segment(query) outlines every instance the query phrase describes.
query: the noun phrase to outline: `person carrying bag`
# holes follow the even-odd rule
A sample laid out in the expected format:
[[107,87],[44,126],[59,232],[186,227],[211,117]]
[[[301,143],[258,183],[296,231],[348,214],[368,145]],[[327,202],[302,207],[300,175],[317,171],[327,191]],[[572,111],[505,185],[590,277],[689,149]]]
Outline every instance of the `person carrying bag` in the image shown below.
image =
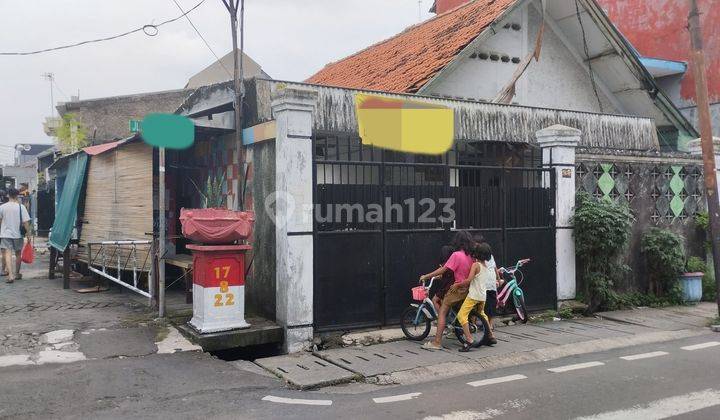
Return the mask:
[[[23,238],[29,236],[30,228],[29,222],[30,218],[26,208],[18,201],[19,190],[12,188],[8,192],[9,200],[7,203],[0,205],[0,248],[5,266],[9,271],[1,275],[8,275],[7,283],[13,283],[15,279],[22,278],[20,272],[22,260],[22,253],[25,242]],[[15,260],[13,263],[13,256],[15,256]]]

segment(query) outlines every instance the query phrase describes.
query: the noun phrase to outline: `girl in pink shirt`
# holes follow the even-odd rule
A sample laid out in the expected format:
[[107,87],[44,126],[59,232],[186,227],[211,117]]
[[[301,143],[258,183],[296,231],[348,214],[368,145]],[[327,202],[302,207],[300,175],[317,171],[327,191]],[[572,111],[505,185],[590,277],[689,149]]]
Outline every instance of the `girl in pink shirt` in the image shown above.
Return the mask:
[[442,349],[442,335],[445,329],[447,314],[451,305],[460,301],[464,300],[468,288],[461,290],[457,288],[458,283],[464,282],[468,277],[473,260],[469,254],[473,241],[472,235],[465,231],[458,231],[453,240],[453,247],[455,250],[445,264],[434,271],[430,273],[420,276],[420,282],[431,278],[441,276],[449,270],[453,272],[454,283],[447,292],[440,307],[435,340],[431,342],[426,342],[422,347],[430,349]]

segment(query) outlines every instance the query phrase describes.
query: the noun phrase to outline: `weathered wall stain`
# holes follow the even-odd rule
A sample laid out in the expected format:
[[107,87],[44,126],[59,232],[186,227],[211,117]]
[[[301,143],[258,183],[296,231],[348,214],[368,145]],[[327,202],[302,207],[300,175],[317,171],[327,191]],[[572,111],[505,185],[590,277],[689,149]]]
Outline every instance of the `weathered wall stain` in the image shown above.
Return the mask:
[[[643,56],[689,62],[691,49],[687,21],[689,8],[687,0],[597,0],[608,13],[610,18]],[[715,0],[698,0],[703,32],[705,58],[710,98],[712,102],[720,101],[720,4]],[[681,97],[694,103],[695,93],[695,83],[691,67],[682,81]]]
[[[572,111],[504,105],[409,95],[413,99],[417,99],[450,107],[455,111],[455,140],[468,141],[472,140],[535,143],[535,133],[539,130],[556,124],[560,124],[580,129],[582,133],[581,146],[638,150],[657,150],[659,146],[654,121],[647,118],[607,115]],[[317,107],[313,115],[313,129],[321,131],[357,132],[357,121],[354,105],[354,94],[363,91],[302,84],[294,84],[286,83],[286,86],[312,90],[318,92]],[[271,120],[270,96],[280,82],[257,79],[256,84],[256,98],[257,114],[252,117],[258,122]],[[378,95],[407,99],[408,95],[386,94]]]

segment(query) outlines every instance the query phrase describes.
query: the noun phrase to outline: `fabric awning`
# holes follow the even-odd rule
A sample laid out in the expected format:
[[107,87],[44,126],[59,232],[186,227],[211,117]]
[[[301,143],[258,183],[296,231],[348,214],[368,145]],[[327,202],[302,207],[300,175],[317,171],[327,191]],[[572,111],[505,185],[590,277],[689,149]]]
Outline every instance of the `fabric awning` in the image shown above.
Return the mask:
[[68,246],[77,218],[77,209],[78,203],[85,177],[88,157],[87,153],[79,153],[69,158],[68,170],[60,200],[56,213],[54,222],[50,236],[49,244],[61,252]]

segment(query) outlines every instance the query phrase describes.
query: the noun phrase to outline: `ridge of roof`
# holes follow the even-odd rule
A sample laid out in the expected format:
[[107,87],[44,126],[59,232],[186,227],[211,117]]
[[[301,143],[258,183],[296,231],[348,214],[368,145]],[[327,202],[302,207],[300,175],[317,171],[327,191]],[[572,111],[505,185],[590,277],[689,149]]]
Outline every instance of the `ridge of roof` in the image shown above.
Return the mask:
[[[410,26],[392,37],[382,40],[346,57],[328,64],[307,79],[307,83],[340,85],[344,87],[369,88],[394,92],[415,92],[435,74],[451,61],[461,51],[509,8],[519,0],[472,0],[420,23]],[[428,63],[424,60],[416,60],[420,70],[413,75],[408,67],[404,73],[397,70],[408,65],[414,55],[427,52],[426,48],[431,46],[429,41],[437,41],[439,48],[434,51],[434,62]],[[384,53],[386,60],[363,60],[364,75],[359,75],[354,71],[352,62],[362,56],[371,55],[375,58]],[[384,74],[372,74],[373,62],[377,63],[375,70],[385,65]],[[403,47],[421,49],[417,51],[404,52],[400,51]],[[353,73],[354,80],[346,80],[349,73]],[[397,79],[394,84],[392,80],[378,80],[383,77],[387,79]],[[387,47],[390,51],[380,51]],[[394,43],[399,45],[386,47]],[[473,18],[463,20],[466,16]],[[393,65],[388,64],[395,59]]]

